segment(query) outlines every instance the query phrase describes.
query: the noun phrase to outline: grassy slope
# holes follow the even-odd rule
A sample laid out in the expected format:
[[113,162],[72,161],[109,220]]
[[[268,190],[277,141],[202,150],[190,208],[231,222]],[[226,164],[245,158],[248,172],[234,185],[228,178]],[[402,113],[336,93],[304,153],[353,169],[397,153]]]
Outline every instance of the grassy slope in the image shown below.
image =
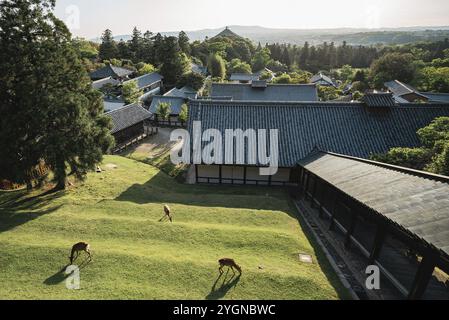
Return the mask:
[[[153,167],[126,158],[109,156],[105,160],[103,173],[92,173],[83,185],[67,191],[24,201],[23,192],[0,192],[0,268],[2,276],[0,299],[23,298],[55,299],[126,298],[163,299],[335,299],[347,296],[324,260],[321,253],[314,251],[296,219],[285,194],[280,190],[255,188],[195,186],[180,185]],[[95,260],[81,270],[81,290],[66,290],[64,283],[64,277],[60,270],[66,265],[71,244],[82,240],[91,243]],[[241,278],[222,277],[213,288],[217,278],[217,259],[225,256],[234,257],[244,270]],[[164,203],[169,203],[175,215],[175,223],[158,223]],[[314,254],[314,264],[303,264],[297,261],[297,252]],[[107,169],[107,163],[115,163],[118,169]]]

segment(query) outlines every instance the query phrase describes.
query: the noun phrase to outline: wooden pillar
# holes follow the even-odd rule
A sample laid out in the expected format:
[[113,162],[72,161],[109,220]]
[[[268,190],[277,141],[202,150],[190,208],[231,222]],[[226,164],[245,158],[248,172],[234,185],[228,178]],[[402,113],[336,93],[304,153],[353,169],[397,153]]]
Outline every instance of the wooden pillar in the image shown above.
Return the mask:
[[307,200],[308,196],[307,194],[308,190],[308,186],[310,178],[310,174],[307,170],[305,173],[304,190],[304,199]]
[[247,166],[244,166],[244,185],[248,184],[247,183]]
[[346,233],[345,238],[345,247],[348,248],[350,247],[351,241],[351,237],[355,230],[356,225],[357,221],[357,216],[354,211],[350,209],[351,219],[350,225]]
[[433,250],[429,249],[425,254],[420,264],[411,289],[408,296],[408,299],[413,300],[421,299],[423,295],[432,276],[438,257],[438,253],[434,252]]
[[219,184],[222,184],[222,165],[219,165]]
[[373,247],[370,254],[369,260],[371,264],[374,264],[375,260],[379,257],[381,250],[386,238],[387,233],[387,229],[383,223],[379,223],[381,224],[378,224],[374,242]]
[[198,165],[197,164],[193,165],[195,166],[195,178],[197,184],[199,182],[198,175]]
[[331,213],[331,219],[329,227],[329,230],[334,230],[335,226],[336,207],[337,206],[338,196],[339,195],[335,194],[332,206]]
[[311,207],[313,208],[315,207],[316,193],[317,189],[318,177],[315,175],[313,175],[313,183],[312,192],[311,203]]
[[268,178],[268,185],[271,186],[272,184],[272,175],[269,175]]

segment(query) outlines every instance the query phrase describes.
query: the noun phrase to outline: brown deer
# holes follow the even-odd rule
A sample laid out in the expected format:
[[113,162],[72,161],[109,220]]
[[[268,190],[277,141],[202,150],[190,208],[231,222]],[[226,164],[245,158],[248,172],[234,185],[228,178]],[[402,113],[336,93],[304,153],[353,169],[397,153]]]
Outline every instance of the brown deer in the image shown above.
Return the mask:
[[172,219],[171,211],[168,205],[164,205],[164,211],[165,215],[158,221],[162,221],[166,216],[168,218],[170,222],[173,222]]
[[220,275],[223,274],[223,267],[226,266],[230,268],[233,272],[234,276],[235,274],[234,268],[237,269],[240,275],[242,274],[242,270],[240,266],[236,264],[236,263],[233,259],[227,258],[223,258],[218,261],[219,263],[219,269]]
[[[71,253],[71,254],[69,258],[70,260],[70,264],[73,264],[73,261],[77,259],[79,255],[79,252],[82,251],[86,252],[90,261],[92,260],[91,255],[90,249],[90,245],[88,243],[84,242],[79,242],[72,246]],[[76,257],[75,255],[76,253]]]

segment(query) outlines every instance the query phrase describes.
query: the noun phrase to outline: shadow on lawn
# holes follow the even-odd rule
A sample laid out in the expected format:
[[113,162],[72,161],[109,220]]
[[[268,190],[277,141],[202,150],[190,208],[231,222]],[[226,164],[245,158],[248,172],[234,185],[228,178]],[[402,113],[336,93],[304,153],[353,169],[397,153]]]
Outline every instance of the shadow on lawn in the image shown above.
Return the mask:
[[218,283],[219,283],[222,276],[222,274],[220,274],[213,284],[211,291],[205,298],[208,300],[217,300],[224,297],[229,291],[237,285],[240,280],[241,276],[242,275],[236,275],[238,276],[233,275],[228,279],[227,279],[229,271],[229,269],[224,276],[223,282],[221,283],[220,287],[217,288]]
[[[43,283],[47,285],[57,285],[66,280],[73,272],[72,270],[72,273],[67,273],[65,272],[68,266],[69,268],[70,264],[67,264],[54,274],[46,279],[45,279]],[[87,266],[92,261],[87,258],[78,266],[79,270],[81,270]]]
[[16,227],[38,218],[44,215],[49,214],[59,209],[63,205],[59,205],[48,207],[49,204],[56,199],[64,195],[64,191],[52,192],[54,191],[49,191],[33,196],[27,196],[27,194],[22,191],[17,191],[17,193],[7,199],[7,200],[0,203],[0,233],[10,230]]
[[[134,184],[116,198],[115,201],[124,201],[133,202],[137,204],[156,203],[170,203],[196,206],[236,208],[262,210],[279,210],[276,201],[270,201],[270,199],[287,200],[288,198],[284,188],[277,187],[273,187],[233,185],[226,186],[222,185],[190,185],[179,183],[161,171],[143,184]],[[255,196],[253,198],[243,196]]]

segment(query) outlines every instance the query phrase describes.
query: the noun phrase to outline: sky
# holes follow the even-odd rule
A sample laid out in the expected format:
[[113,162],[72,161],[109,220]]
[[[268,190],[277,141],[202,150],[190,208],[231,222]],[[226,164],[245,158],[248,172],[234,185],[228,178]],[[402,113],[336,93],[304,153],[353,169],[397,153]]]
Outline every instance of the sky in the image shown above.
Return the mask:
[[404,27],[419,26],[449,26],[449,0],[320,0],[316,1],[306,0],[162,0],[56,0],[56,15],[68,25],[74,35],[87,38],[99,37],[106,28],[112,29],[114,35],[130,34],[133,27],[137,26],[140,30],[156,32],[185,30],[189,31],[212,28],[217,28],[230,25],[260,26],[274,28],[312,29],[321,28],[341,28],[345,27],[366,28]]

